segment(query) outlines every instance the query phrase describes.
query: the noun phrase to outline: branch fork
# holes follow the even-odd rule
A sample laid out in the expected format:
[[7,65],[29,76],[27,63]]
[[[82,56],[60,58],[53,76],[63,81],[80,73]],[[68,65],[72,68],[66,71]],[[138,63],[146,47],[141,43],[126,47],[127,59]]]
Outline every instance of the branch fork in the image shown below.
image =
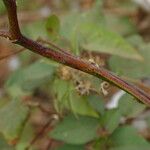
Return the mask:
[[0,36],[7,38],[8,38],[14,43],[23,46],[23,47],[32,51],[44,57],[50,58],[51,59],[55,61],[78,70],[82,71],[95,76],[104,80],[116,86],[130,94],[142,102],[149,106],[150,106],[150,96],[141,89],[134,85],[124,80],[117,76],[113,73],[101,67],[96,66],[87,61],[85,61],[76,56],[71,55],[73,54],[68,54],[60,49],[58,50],[60,51],[56,51],[52,48],[48,48],[40,44],[39,43],[28,38],[23,35],[22,34],[20,30],[18,21],[17,14],[16,0],[3,0],[4,3],[8,13],[9,25],[9,32],[0,32]]

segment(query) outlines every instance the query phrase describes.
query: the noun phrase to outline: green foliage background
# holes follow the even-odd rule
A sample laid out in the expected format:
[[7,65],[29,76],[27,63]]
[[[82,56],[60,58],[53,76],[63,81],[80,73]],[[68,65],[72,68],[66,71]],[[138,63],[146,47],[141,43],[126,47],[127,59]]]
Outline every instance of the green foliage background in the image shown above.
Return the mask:
[[[91,76],[69,68],[56,63],[25,50],[18,55],[20,62],[20,67],[9,75],[3,86],[5,92],[4,96],[0,97],[0,150],[25,150],[28,146],[32,150],[40,149],[38,143],[30,145],[37,133],[32,121],[34,114],[41,111],[39,106],[49,105],[48,110],[55,112],[51,114],[45,114],[47,120],[54,118],[51,125],[52,127],[43,134],[51,140],[59,142],[52,149],[61,150],[82,150],[86,149],[97,150],[150,150],[150,143],[144,132],[148,132],[150,128],[149,108],[135,100],[132,96],[126,94],[122,96],[117,107],[112,109],[106,109],[107,101],[111,99],[105,97],[100,91],[101,80]],[[95,0],[89,8],[82,8],[79,0],[75,1],[64,0],[57,3],[55,1],[48,7],[49,2],[45,3],[38,3],[30,5],[28,1],[17,0],[17,5],[20,12],[24,10],[24,12],[41,10],[52,6],[50,14],[43,19],[39,19],[26,23],[21,22],[21,28],[24,34],[32,39],[36,40],[40,37],[52,42],[65,49],[69,49],[71,53],[81,56],[84,52],[91,53],[95,52],[101,55],[104,54],[109,57],[105,60],[106,67],[120,76],[132,80],[139,82],[144,78],[148,78],[150,75],[149,65],[150,67],[150,44],[144,41],[144,38],[139,34],[138,29],[134,21],[127,15],[121,15],[109,12],[104,6],[104,1],[100,0]],[[137,5],[128,0],[126,1],[115,1],[115,7],[125,10],[130,13],[136,12],[139,9]],[[146,124],[146,128],[142,131],[134,126],[134,121],[142,121]],[[5,9],[1,0],[0,2],[0,12],[1,16],[5,14]],[[91,92],[86,86],[89,81],[92,87],[97,92]],[[76,82],[84,83],[82,87],[77,91],[78,86]],[[47,97],[40,97],[38,93],[46,93]],[[81,92],[87,90],[84,94]],[[46,44],[46,46],[51,46]]]

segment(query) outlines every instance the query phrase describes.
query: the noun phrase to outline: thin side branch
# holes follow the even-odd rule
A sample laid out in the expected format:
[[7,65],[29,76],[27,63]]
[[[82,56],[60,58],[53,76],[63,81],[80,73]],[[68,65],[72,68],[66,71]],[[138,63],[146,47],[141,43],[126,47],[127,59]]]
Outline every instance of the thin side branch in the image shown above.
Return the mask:
[[56,50],[60,51],[68,55],[70,55],[72,54],[67,51],[59,47],[50,41],[45,40],[41,38],[38,38],[37,42],[41,42],[41,43],[49,45],[54,48],[56,48]]
[[10,29],[9,27],[11,38],[13,41],[14,39],[13,43],[20,45],[42,56],[46,57],[63,64],[82,71],[103,79],[113,84],[121,89],[122,89],[132,95],[136,98],[140,100],[142,102],[150,106],[150,95],[149,95],[142,90],[136,86],[127,82],[114,74],[111,72],[101,67],[96,66],[87,61],[85,61],[77,57],[70,54],[69,55],[65,53],[62,51],[56,51],[52,48],[48,48],[42,45],[37,42],[30,39],[22,35],[19,28],[17,16],[16,1],[14,0],[3,0],[4,3],[7,9],[9,19],[9,23]]

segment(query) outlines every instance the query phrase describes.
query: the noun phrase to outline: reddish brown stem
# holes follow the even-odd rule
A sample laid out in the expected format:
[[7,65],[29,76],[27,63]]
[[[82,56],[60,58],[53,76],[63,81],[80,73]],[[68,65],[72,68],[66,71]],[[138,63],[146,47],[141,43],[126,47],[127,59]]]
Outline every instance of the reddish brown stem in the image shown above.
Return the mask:
[[68,55],[70,55],[72,54],[67,51],[59,47],[53,43],[49,41],[45,40],[44,40],[41,38],[40,37],[37,41],[42,43],[45,44],[49,45],[57,50],[62,52]]
[[48,121],[37,134],[32,140],[29,145],[26,149],[27,150],[28,150],[32,147],[30,146],[34,146],[32,145],[43,135],[45,131],[50,125],[50,124],[53,120],[51,117]]
[[15,0],[3,0],[4,3],[7,9],[8,13],[9,20],[10,30],[11,39],[14,40],[13,43],[18,44],[34,52],[35,53],[39,54],[42,56],[46,57],[63,64],[82,71],[103,79],[113,84],[127,92],[144,103],[150,106],[150,95],[149,95],[134,85],[131,84],[127,82],[119,77],[115,75],[109,71],[101,67],[98,67],[90,63],[91,62],[81,60],[80,58],[72,55],[71,54],[69,55],[61,51],[55,51],[54,49],[45,47],[37,42],[30,39],[29,39],[21,34],[19,27],[18,22],[16,11],[16,5]]
[[4,3],[6,7],[8,12],[9,26],[9,31],[11,36],[11,40],[17,40],[20,36],[21,34],[18,22],[17,16],[16,1],[17,0],[3,0]]

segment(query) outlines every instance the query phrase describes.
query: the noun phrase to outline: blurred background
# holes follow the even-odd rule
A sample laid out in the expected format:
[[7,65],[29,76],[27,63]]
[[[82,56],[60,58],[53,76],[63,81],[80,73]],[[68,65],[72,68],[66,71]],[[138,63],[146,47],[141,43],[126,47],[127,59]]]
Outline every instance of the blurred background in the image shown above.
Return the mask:
[[[99,79],[49,60],[31,52],[19,46],[12,44],[8,39],[0,38],[0,137],[0,150],[7,150],[85,150],[120,150],[129,149],[127,150],[142,149],[149,150],[150,144],[150,108],[139,102],[123,91]],[[19,24],[23,34],[30,38],[35,40],[42,44],[55,50],[59,50],[59,47],[84,59],[114,72],[119,76],[128,81],[143,89],[146,93],[150,94],[150,0],[51,0],[17,0]],[[8,29],[8,24],[7,13],[2,1],[0,1],[0,29],[4,30]]]

